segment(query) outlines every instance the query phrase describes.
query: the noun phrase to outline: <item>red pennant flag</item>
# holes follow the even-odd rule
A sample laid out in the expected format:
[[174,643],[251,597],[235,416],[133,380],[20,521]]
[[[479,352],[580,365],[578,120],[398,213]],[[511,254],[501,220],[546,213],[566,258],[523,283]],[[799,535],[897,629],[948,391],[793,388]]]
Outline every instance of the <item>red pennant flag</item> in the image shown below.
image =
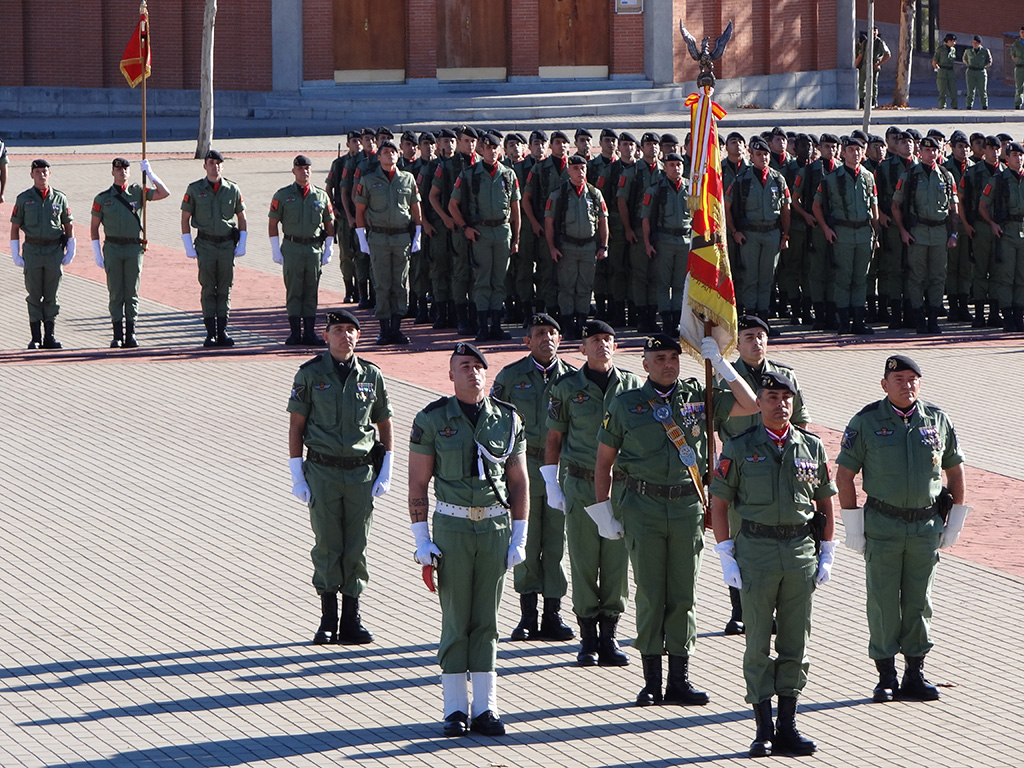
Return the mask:
[[[120,69],[130,86],[134,88],[141,82],[144,76],[148,78],[151,73],[151,49],[149,35],[148,12],[143,8],[140,18],[133,35],[125,49],[120,62]],[[143,76],[143,63],[145,59],[144,74]]]

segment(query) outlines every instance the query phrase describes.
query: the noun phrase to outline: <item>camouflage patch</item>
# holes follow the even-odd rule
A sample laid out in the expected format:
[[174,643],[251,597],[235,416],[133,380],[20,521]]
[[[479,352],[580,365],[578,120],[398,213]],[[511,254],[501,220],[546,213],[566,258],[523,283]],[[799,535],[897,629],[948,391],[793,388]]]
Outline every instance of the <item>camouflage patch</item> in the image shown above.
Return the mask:
[[503,385],[498,383],[492,384],[491,397],[495,398],[500,399],[504,389]]

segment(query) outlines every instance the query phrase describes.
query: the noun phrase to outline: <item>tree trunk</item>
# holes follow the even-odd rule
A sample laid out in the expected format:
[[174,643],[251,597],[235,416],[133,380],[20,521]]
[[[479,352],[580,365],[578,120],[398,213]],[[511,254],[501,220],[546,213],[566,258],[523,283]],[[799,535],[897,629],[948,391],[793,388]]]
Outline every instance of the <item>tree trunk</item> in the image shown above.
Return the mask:
[[201,91],[199,132],[195,157],[199,159],[204,158],[211,147],[212,143],[214,120],[213,68],[214,58],[214,40],[215,20],[217,12],[217,0],[205,0],[201,57]]
[[915,22],[915,0],[902,0],[902,10],[899,35],[897,58],[897,72],[893,100],[893,105],[899,107],[908,107]]

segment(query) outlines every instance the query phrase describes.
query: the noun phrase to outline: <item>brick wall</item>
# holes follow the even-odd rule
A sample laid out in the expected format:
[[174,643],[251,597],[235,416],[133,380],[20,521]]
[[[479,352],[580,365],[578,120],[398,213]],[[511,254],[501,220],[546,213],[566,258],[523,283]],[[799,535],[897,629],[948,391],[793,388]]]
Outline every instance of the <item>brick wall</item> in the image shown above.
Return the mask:
[[[939,4],[939,27],[944,31],[997,37],[1007,32],[1015,32],[1024,22],[1024,12],[1020,0],[989,0],[981,5],[975,0],[942,0]],[[875,20],[882,23],[900,24],[900,0],[875,0]],[[867,19],[867,0],[856,0],[856,18],[863,21]]]
[[508,0],[507,9],[508,25],[508,62],[507,73],[509,77],[537,77],[539,69],[539,19],[538,2],[552,0]]
[[437,17],[436,0],[407,0],[407,11],[409,22],[407,33],[407,78],[435,78],[437,74]]
[[[303,56],[303,79],[309,81],[334,80],[334,21],[332,0],[302,0]],[[396,23],[404,23],[404,20],[396,20]]]
[[[644,14],[615,14],[613,9],[611,16],[611,33],[612,41],[610,65],[610,74],[617,75],[635,74],[642,75],[645,69]],[[614,5],[615,0],[608,0]]]

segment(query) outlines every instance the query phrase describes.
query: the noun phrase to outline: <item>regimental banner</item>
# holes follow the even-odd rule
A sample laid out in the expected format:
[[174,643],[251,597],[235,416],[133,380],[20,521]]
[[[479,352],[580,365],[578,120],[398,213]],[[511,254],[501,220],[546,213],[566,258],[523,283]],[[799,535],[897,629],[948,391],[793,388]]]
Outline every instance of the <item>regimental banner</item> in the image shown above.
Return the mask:
[[[151,73],[151,44],[148,15],[148,11],[144,2],[140,11],[140,18],[133,35],[125,49],[120,62],[120,69],[130,86],[134,88],[142,81],[144,76],[148,78]],[[145,65],[143,69],[143,61],[145,61]]]

